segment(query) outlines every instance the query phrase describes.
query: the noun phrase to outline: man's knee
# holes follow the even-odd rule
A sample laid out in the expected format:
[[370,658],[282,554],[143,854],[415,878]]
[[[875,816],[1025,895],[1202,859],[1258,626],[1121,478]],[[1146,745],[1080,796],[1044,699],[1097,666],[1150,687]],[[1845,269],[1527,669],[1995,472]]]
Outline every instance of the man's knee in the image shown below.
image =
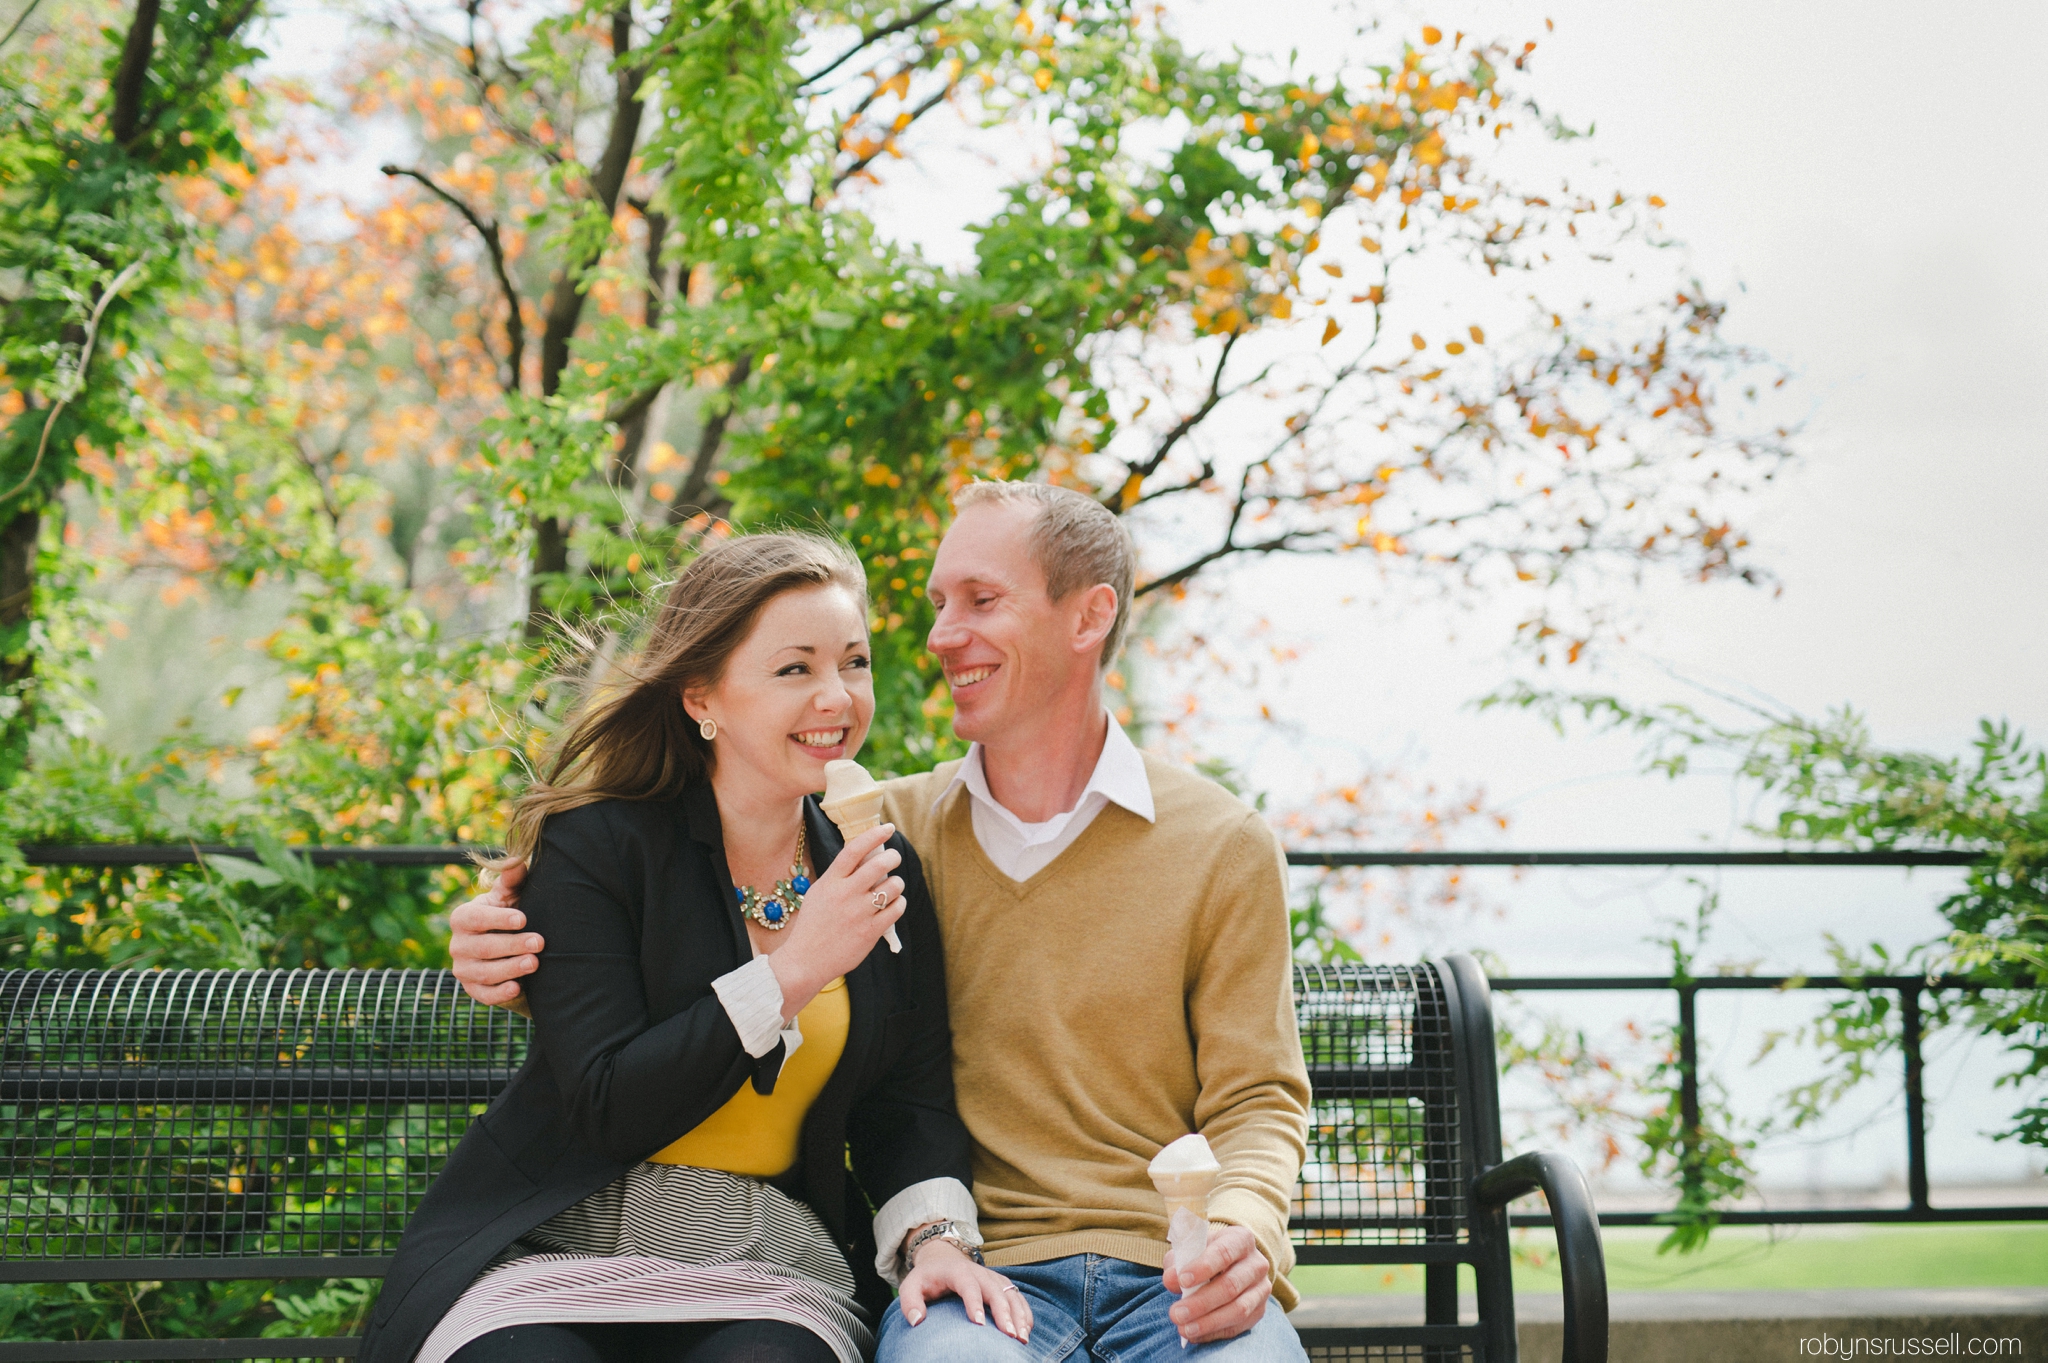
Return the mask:
[[992,1325],[978,1325],[969,1318],[957,1297],[930,1302],[925,1317],[914,1327],[904,1320],[897,1303],[892,1302],[884,1315],[876,1363],[1027,1363],[1036,1357],[1031,1349],[1010,1338]]

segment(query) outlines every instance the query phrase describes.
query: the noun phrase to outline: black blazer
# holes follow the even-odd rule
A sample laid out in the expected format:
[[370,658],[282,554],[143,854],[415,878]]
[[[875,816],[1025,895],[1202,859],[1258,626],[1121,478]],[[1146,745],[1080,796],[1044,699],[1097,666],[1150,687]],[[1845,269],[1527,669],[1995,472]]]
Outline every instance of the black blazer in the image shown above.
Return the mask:
[[[548,945],[526,987],[535,1022],[531,1054],[506,1090],[465,1134],[407,1226],[357,1356],[369,1363],[407,1363],[457,1298],[493,1257],[529,1230],[609,1184],[715,1112],[746,1083],[770,1093],[782,1059],[781,1044],[758,1061],[747,1055],[710,983],[752,958],[724,855],[717,807],[707,783],[670,802],[605,801],[547,819],[520,905]],[[906,910],[899,922],[900,955],[881,943],[847,978],[851,1021],[843,1056],[803,1124],[797,1169],[776,1182],[812,1206],[845,1253],[864,1302],[879,1312],[891,1295],[873,1269],[871,1209],[920,1180],[950,1176],[971,1187],[969,1139],[954,1109],[942,955],[937,921],[916,854],[899,834],[889,843],[903,855]],[[814,864],[824,867],[840,852],[843,840],[812,799],[804,807]]]

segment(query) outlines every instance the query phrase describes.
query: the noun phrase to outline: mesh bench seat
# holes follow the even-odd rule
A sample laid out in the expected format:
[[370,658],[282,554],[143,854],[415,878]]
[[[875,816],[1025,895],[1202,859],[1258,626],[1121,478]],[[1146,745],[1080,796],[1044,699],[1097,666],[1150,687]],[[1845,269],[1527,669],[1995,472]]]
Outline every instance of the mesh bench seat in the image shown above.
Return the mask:
[[[451,1149],[524,1060],[530,1024],[513,1013],[474,1006],[445,971],[0,971],[0,1283],[380,1277],[387,1269],[406,1220]],[[1485,978],[1468,957],[1409,967],[1298,967],[1296,1002],[1314,1093],[1310,1149],[1292,1221],[1303,1264],[1424,1264],[1428,1323],[1410,1327],[1303,1330],[1312,1359],[1514,1360],[1506,1202],[1541,1187],[1556,1219],[1564,1271],[1567,1363],[1600,1363],[1607,1356],[1605,1283],[1598,1232],[1583,1180],[1569,1161],[1543,1154],[1502,1162],[1490,1006]],[[353,1357],[353,1337],[0,1342],[0,1361]],[[1478,1288],[1477,1321],[1458,1321],[1457,1265],[1472,1264]]]

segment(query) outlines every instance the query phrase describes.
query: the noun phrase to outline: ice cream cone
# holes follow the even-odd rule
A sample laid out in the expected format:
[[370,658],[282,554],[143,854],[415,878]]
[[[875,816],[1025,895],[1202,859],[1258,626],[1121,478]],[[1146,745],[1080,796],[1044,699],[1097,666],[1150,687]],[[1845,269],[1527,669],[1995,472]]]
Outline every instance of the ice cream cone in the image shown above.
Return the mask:
[[[827,788],[821,806],[846,841],[880,826],[885,794],[869,774],[854,761],[842,759],[826,763]],[[892,953],[901,952],[901,942],[892,925],[883,933]]]
[[1205,1251],[1208,1232],[1208,1200],[1222,1172],[1206,1140],[1196,1133],[1177,1139],[1159,1151],[1147,1171],[1166,1204],[1168,1219],[1168,1240],[1177,1266],[1188,1266]]

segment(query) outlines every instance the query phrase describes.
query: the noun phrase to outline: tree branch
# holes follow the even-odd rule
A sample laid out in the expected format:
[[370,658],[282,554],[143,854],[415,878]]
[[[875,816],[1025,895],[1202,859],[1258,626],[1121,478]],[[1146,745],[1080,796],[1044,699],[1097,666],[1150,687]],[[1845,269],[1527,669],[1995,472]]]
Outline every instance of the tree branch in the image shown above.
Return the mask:
[[1292,550],[1301,541],[1312,538],[1311,532],[1289,531],[1267,540],[1243,545],[1227,542],[1193,559],[1171,572],[1137,587],[1134,592],[1134,599],[1159,590],[1169,589],[1187,581],[1212,564],[1229,557],[1247,554],[1267,554]]
[[869,30],[861,34],[853,47],[800,83],[797,88],[799,93],[811,87],[877,41],[921,24],[946,6],[951,0],[931,0],[931,2],[898,21]]
[[[386,164],[379,168],[386,176],[410,178],[418,182],[460,214],[480,236],[486,246],[495,275],[508,307],[506,326],[509,351],[505,375],[500,380],[504,391],[511,393],[519,390],[525,340],[520,298],[509,275],[497,223],[485,221],[462,200],[441,186],[423,171]],[[491,350],[486,332],[480,337],[487,356]]]
[[4,49],[7,43],[12,40],[39,6],[42,0],[30,0],[22,12],[10,26],[4,36],[0,36],[0,49]]
[[[468,42],[461,62],[469,76],[478,104],[501,131],[553,165],[561,165],[564,159],[558,148],[542,141],[527,128],[520,125],[491,98],[492,81],[482,69],[481,49],[477,39],[482,0],[468,0],[465,9],[468,20]],[[516,65],[505,59],[501,43],[496,58],[497,65],[517,84],[525,84],[527,77]]]
[[112,141],[119,146],[126,146],[136,137],[142,125],[143,100],[160,10],[160,0],[138,0],[137,12],[126,37],[120,62],[112,82],[114,101],[109,129]]
[[[590,181],[591,193],[608,217],[615,214],[636,141],[643,110],[639,93],[645,76],[645,64],[622,66],[616,73],[614,108],[606,145]],[[566,262],[549,293],[541,345],[542,395],[551,396],[559,389],[561,375],[568,363],[570,341],[579,322],[586,296],[580,286],[583,274],[597,261],[596,253],[582,260]],[[626,2],[612,12],[611,39],[615,59],[623,59],[630,49],[632,26],[631,4]]]
[[885,135],[876,148],[860,158],[832,179],[831,189],[835,191],[849,179],[863,171],[882,152],[889,149],[898,135],[947,98],[955,87],[950,83],[912,110],[907,123]]
[[1231,351],[1246,332],[1240,329],[1228,333],[1218,359],[1207,396],[1198,409],[1184,417],[1164,436],[1149,459],[1141,463],[1126,461],[1127,476],[1124,485],[1102,502],[1110,511],[1121,513],[1142,499],[1135,495],[1134,481],[1139,485],[1162,466],[1176,445],[1207,417],[1225,396],[1222,387],[1225,370]]
[[141,120],[131,141],[153,130],[163,113],[183,107],[202,86],[211,82],[210,67],[215,47],[223,40],[230,37],[252,18],[257,7],[257,0],[245,0],[239,10],[227,16],[204,36],[192,65],[192,72],[189,78],[156,101]]
[[326,476],[322,470],[322,461],[308,446],[302,433],[294,433],[294,448],[302,465],[308,473],[319,492],[322,508],[330,523],[331,527],[338,530],[342,512],[330,494]]

